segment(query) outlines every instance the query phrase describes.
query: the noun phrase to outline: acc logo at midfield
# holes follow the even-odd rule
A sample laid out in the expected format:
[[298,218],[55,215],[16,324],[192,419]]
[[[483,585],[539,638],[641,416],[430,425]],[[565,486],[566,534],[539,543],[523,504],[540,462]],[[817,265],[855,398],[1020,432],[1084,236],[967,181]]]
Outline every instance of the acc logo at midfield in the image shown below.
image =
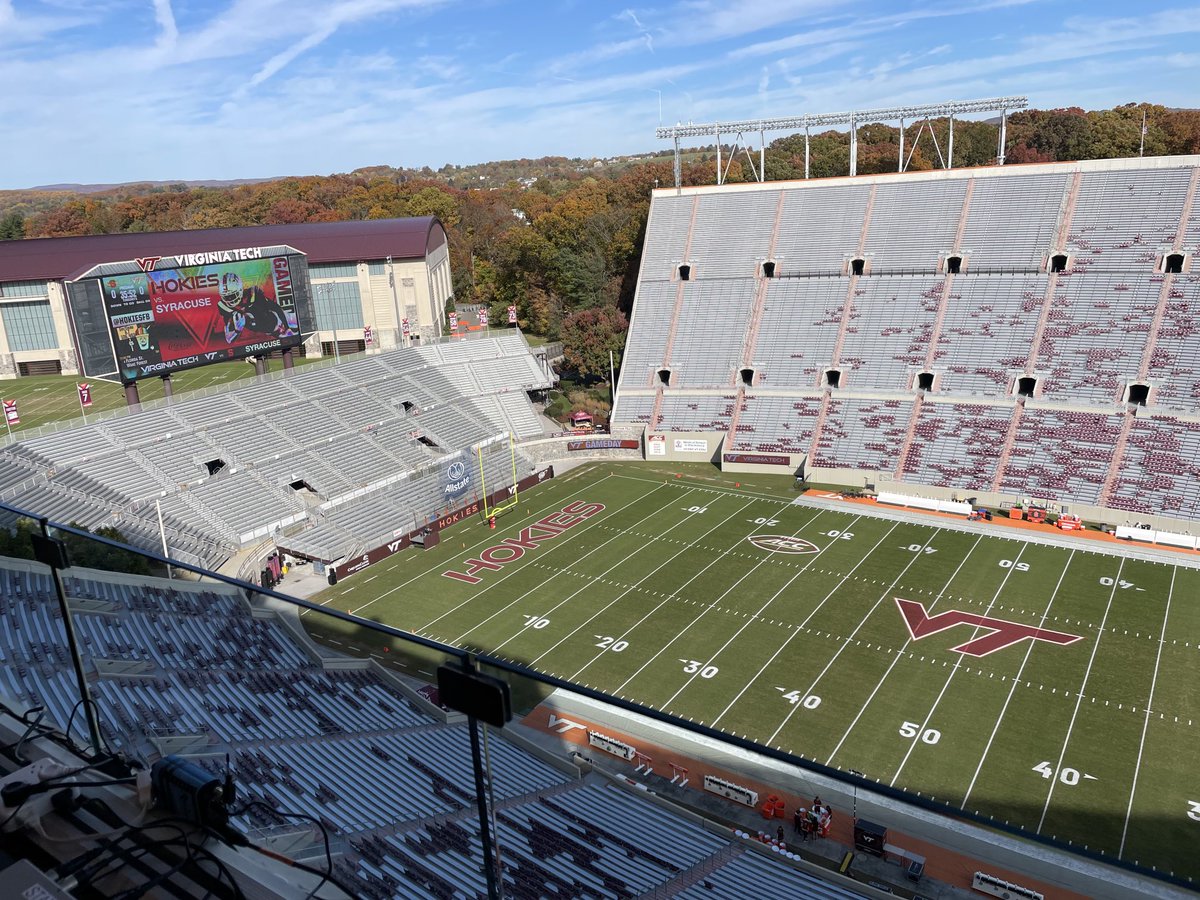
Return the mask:
[[810,542],[796,537],[784,535],[753,535],[746,539],[757,548],[770,552],[777,552],[795,554],[802,554],[819,552],[819,548]]

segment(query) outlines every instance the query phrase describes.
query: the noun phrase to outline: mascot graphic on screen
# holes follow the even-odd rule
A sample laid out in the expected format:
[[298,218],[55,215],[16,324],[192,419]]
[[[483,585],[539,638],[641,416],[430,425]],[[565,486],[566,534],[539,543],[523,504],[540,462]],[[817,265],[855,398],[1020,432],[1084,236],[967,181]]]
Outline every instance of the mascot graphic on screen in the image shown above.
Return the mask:
[[259,285],[244,286],[242,278],[235,272],[227,272],[222,276],[218,307],[224,319],[224,330],[227,343],[234,343],[244,331],[276,337],[286,337],[294,333],[283,310],[278,303],[268,297]]

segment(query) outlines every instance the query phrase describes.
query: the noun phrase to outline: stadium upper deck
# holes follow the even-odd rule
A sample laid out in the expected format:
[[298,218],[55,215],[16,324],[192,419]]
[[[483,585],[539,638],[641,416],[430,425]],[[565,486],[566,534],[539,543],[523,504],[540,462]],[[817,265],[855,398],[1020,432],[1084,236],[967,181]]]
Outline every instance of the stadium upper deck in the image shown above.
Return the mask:
[[1200,418],[1200,334],[1192,320],[1200,298],[1200,211],[1196,210],[1200,157],[1173,157],[1057,164],[655,191],[613,421],[644,423],[652,430],[721,432],[725,451],[782,454],[824,479],[856,484],[902,480],[948,491],[976,491],[982,502],[1028,497],[1087,506],[1086,513],[1122,522],[1130,513],[1200,519],[1200,444],[1192,435]]

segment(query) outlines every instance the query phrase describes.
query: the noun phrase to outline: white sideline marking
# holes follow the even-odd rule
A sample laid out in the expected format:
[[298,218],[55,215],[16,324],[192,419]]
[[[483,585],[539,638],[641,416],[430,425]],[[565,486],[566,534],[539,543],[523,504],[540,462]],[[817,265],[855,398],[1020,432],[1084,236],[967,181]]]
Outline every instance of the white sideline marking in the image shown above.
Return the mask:
[[[893,653],[891,662],[858,712],[827,759],[825,765],[829,766],[850,734],[857,725],[860,719],[890,675],[893,669],[903,657],[912,641],[911,635],[905,641],[898,652]],[[980,534],[960,562],[944,586],[930,604],[928,608],[930,611],[943,596],[982,540],[984,535]]]
[[[448,643],[456,645],[474,630],[481,627],[525,598],[531,593],[558,577],[558,571],[554,573],[532,588],[523,592],[507,604],[497,609],[485,619],[473,623],[471,627]],[[488,583],[486,587],[472,595],[456,606],[442,613],[423,627],[427,628],[472,602],[477,600],[491,589],[501,584],[514,575],[524,572],[527,566],[517,566],[507,573]],[[621,536],[618,534],[588,551],[567,564],[568,568],[587,558]],[[575,528],[555,546],[563,546],[571,539],[590,530],[588,523]],[[641,500],[650,496],[655,492],[651,492],[634,499],[614,512],[622,512]],[[669,497],[665,504],[654,510],[655,514],[665,509],[667,505],[676,501],[675,497]],[[490,648],[498,651],[503,643]]]
[[[1153,705],[1155,689],[1163,645],[1164,641],[1160,639],[1149,697],[1146,704],[1145,717],[1139,747],[1122,834],[1121,841],[1117,854],[1119,859],[1123,857],[1128,827],[1138,780],[1145,739]],[[1167,624],[1177,569],[1173,569],[1162,626],[1161,634],[1165,638]]]
[[[410,585],[445,565],[445,561],[433,561],[429,566],[405,581],[387,590],[360,606],[352,610],[352,614],[357,614],[374,603]],[[478,548],[492,543],[496,539],[494,534],[488,532],[478,541],[471,545],[466,552],[473,553]],[[539,518],[541,513],[565,502],[565,497],[557,501],[550,502],[540,507],[535,511]],[[594,483],[593,487],[599,485],[613,476],[606,475]],[[320,605],[326,605],[332,600],[325,600]],[[308,610],[302,610],[301,615],[307,614]],[[355,589],[352,584],[346,591]]]
[[[965,809],[967,801],[973,789],[1006,713],[1008,707],[1017,687],[1021,682],[1022,673],[1035,645],[1035,641],[1029,641],[1020,666],[1015,674],[1009,691],[1004,704],[997,718],[984,750],[961,803],[959,807]],[[1072,549],[1039,623],[1039,627],[1044,625],[1074,557],[1076,551]]]
[[[1117,575],[1114,579],[1114,583],[1110,591],[1110,595],[1084,676],[1083,682],[1077,692],[1078,697],[1054,771],[1059,772],[1069,743],[1071,733],[1080,708],[1092,666],[1102,638],[1107,620],[1118,587],[1117,585],[1126,559],[1122,558],[1118,567]],[[1058,779],[1051,779],[1050,787],[1044,807],[1035,832],[1040,834]]]

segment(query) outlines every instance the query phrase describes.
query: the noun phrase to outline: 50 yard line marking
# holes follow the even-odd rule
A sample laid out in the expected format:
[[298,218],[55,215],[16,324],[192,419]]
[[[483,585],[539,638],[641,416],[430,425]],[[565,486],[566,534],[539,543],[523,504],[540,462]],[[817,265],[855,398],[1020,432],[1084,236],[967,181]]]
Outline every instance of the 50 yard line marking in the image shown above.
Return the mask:
[[1139,746],[1122,833],[1118,854],[1118,858],[1123,858],[1129,822],[1137,786],[1146,735],[1153,707],[1153,701],[1163,646],[1165,643],[1167,623],[1177,570],[1173,568],[1163,620],[1159,643],[1149,697],[1146,704],[1145,715]]
[[[925,717],[920,724],[917,735],[913,737],[908,749],[889,783],[893,787],[918,744],[929,723],[955,676],[961,667],[963,658],[966,654],[961,651],[951,651],[956,653],[957,658],[946,680]],[[1023,543],[1012,564],[1006,571],[984,613],[985,617],[989,616],[999,597],[1014,572],[1018,571],[1017,564],[1030,543]],[[981,625],[975,625],[972,630],[972,640],[978,637],[982,630],[991,630]]]
[[[1021,682],[1021,676],[1034,647],[1034,642],[1030,640],[1019,668],[1013,677],[1003,706],[997,718],[983,752],[959,808],[965,808],[1000,727],[1012,698]],[[1041,617],[1039,627],[1044,626],[1051,609],[1075,555],[1076,550],[1071,550],[1069,556]]]
[[[1125,559],[1121,558],[1106,607],[1081,685],[1077,693],[1077,701],[1055,767],[1055,772],[1060,771],[1070,738],[1084,695],[1094,660],[1102,639],[1108,616],[1120,581]],[[1054,778],[1051,782],[1044,807],[1035,832],[1040,835],[1058,779]]]
[[[912,642],[911,635],[894,655],[887,669],[879,679],[877,684],[839,740],[837,744],[828,756],[825,764],[830,765],[837,754],[895,667],[903,657],[904,653]],[[932,611],[937,602],[941,599],[983,539],[984,535],[980,533],[976,538],[975,542],[961,560],[941,590],[930,604],[927,610]]]

